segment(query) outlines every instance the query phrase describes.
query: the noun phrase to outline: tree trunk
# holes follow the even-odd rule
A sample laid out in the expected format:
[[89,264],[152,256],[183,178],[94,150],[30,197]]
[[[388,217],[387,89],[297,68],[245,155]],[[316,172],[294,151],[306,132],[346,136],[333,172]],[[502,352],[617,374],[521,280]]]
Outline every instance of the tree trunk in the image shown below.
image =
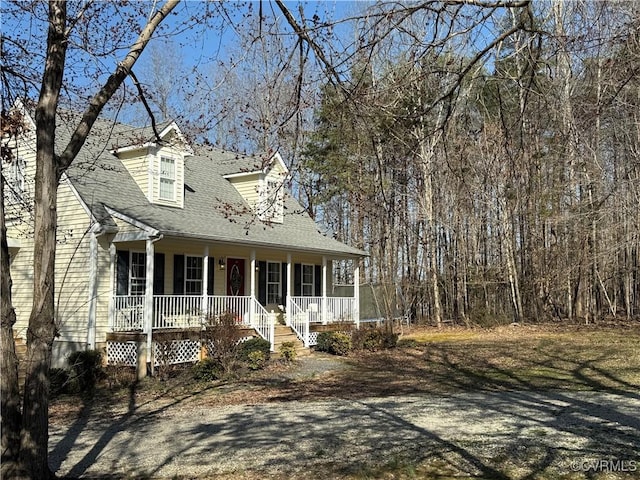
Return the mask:
[[[50,0],[49,5],[47,46],[43,77],[35,116],[36,132],[36,166],[34,212],[34,275],[33,302],[27,334],[27,351],[26,374],[22,413],[22,428],[20,432],[20,448],[17,467],[24,473],[12,477],[42,480],[54,477],[48,466],[48,436],[49,376],[53,344],[57,331],[56,327],[54,295],[57,211],[57,190],[61,176],[77,156],[102,109],[130,73],[133,66],[148,43],[156,28],[176,6],[179,0],[169,0],[153,14],[124,59],[118,65],[115,71],[91,100],[63,153],[58,157],[55,152],[56,115],[66,62],[67,44],[67,3],[63,0]],[[3,460],[5,432],[10,438],[17,433],[5,425],[3,412]],[[3,296],[3,383],[5,378],[4,371],[5,313]],[[7,354],[7,370],[11,369],[11,360]],[[10,316],[7,310],[7,327],[10,331]],[[3,262],[3,288],[5,279]]]
[[0,387],[2,438],[2,452],[0,468],[0,478],[12,478],[18,475],[16,471],[20,442],[20,431],[21,423],[20,400],[18,381],[18,361],[16,356],[13,329],[16,319],[15,311],[12,304],[11,291],[12,282],[11,278],[4,207],[4,176],[0,180],[0,233],[1,237],[0,254],[0,275],[1,329],[0,333],[1,345]]
[[56,113],[66,57],[66,2],[50,2],[47,58],[40,96],[36,110],[36,163],[34,221],[34,279],[33,302],[27,335],[27,353],[26,374],[23,405],[23,422],[21,434],[20,464],[29,470],[30,478],[44,479],[53,477],[48,464],[48,431],[49,375],[52,347],[56,332],[54,309],[54,293],[58,172],[54,150],[55,146]]

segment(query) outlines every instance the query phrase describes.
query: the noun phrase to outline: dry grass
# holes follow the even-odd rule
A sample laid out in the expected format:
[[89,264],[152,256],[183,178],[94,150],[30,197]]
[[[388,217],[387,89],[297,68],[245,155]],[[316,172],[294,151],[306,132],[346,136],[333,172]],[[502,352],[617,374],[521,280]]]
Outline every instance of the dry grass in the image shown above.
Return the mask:
[[[378,352],[331,358],[317,354],[288,365],[276,362],[263,371],[253,373],[236,380],[203,384],[194,382],[187,370],[166,381],[148,379],[129,388],[109,389],[108,395],[98,395],[106,409],[121,408],[131,402],[137,404],[179,401],[186,405],[192,402],[214,406],[229,404],[253,404],[279,401],[348,398],[428,393],[447,393],[459,391],[531,390],[552,389],[626,391],[639,391],[640,384],[640,324],[636,323],[613,327],[571,325],[511,326],[488,330],[456,328],[440,330],[433,328],[417,328],[404,335],[395,349]],[[63,397],[53,402],[52,409],[53,420],[70,415],[81,408],[77,401]],[[324,360],[318,369],[307,372],[310,362],[318,363],[318,357]]]
[[[617,326],[555,325],[501,327],[492,330],[419,328],[406,332],[396,349],[341,358],[315,354],[290,365],[274,362],[266,369],[235,380],[223,382],[195,383],[187,370],[165,381],[150,378],[126,388],[106,387],[91,402],[91,410],[116,417],[134,406],[135,410],[161,409],[165,406],[188,409],[233,404],[252,404],[296,400],[307,400],[476,391],[562,389],[567,390],[602,390],[616,392],[638,392],[640,384],[640,324],[636,322]],[[457,478],[484,478],[480,476],[469,477],[445,462],[441,465],[433,460],[414,462],[410,459],[390,458],[385,465],[372,465],[361,471],[346,471],[327,465],[326,478],[352,480],[368,479]],[[66,424],[87,406],[73,398],[62,398],[54,401],[51,408],[52,422]],[[276,480],[305,477],[265,476],[263,472],[239,471],[214,478],[254,480],[265,478]],[[506,478],[523,478],[517,471],[518,465],[496,458],[494,463],[498,470],[507,473]],[[558,470],[540,471],[535,478],[546,479],[558,478]],[[568,472],[560,478],[571,480],[586,477]],[[630,478],[595,474],[589,479]],[[316,472],[315,478],[321,478],[321,472]]]
[[250,390],[252,398],[260,397],[260,401],[329,398],[348,398],[405,394],[468,391],[560,389],[583,390],[637,391],[640,387],[640,328],[544,327],[528,327],[520,326],[486,330],[451,329],[444,331],[420,329],[403,336],[397,349],[348,357],[344,361],[349,368],[336,370],[311,378],[296,380],[270,375],[268,371],[243,383],[241,388]]

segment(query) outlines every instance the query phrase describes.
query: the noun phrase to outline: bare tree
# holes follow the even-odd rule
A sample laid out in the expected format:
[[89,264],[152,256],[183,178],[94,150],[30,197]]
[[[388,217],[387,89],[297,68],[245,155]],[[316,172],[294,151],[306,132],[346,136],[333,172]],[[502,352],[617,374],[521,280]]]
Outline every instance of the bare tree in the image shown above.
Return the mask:
[[[47,20],[48,28],[43,72],[35,114],[37,152],[36,159],[34,238],[34,292],[27,339],[27,363],[21,422],[3,422],[3,430],[20,427],[19,435],[14,429],[3,433],[3,473],[13,478],[43,479],[53,477],[48,464],[48,434],[49,370],[51,362],[51,350],[56,333],[54,303],[54,277],[56,242],[57,190],[61,177],[77,156],[101,111],[127,77],[158,26],[177,5],[178,0],[169,0],[160,8],[152,13],[127,54],[89,102],[67,145],[60,152],[56,151],[56,121],[72,30],[84,20],[91,3],[86,4],[76,12],[74,17],[69,17],[67,1],[52,1],[48,5]],[[2,407],[12,408],[18,403],[16,398],[17,370],[11,357],[15,356],[13,350],[3,348],[3,368],[8,369],[2,371],[3,392],[9,395]],[[10,304],[6,309],[3,303],[2,316],[3,339],[13,339]],[[10,282],[10,274],[5,254],[6,232],[3,227],[3,259],[2,264],[3,290],[5,282]],[[10,409],[6,414],[14,414]],[[19,445],[15,445],[19,436]]]

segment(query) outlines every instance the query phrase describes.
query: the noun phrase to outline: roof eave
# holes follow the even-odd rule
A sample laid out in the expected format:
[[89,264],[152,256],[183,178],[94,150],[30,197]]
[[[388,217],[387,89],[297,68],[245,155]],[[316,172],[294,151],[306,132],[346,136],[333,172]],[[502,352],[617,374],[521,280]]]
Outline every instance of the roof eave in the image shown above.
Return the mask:
[[[235,239],[231,240],[224,237],[200,235],[174,231],[162,231],[163,238],[171,237],[195,239],[205,241],[214,241],[218,243],[233,245],[239,245],[251,247],[259,247],[287,251],[294,250],[300,252],[311,252],[331,256],[337,258],[363,258],[369,256],[369,254],[356,248],[354,252],[349,252],[317,248],[292,245],[281,245],[268,242],[264,242],[252,240],[241,240]],[[347,248],[353,248],[346,245]]]

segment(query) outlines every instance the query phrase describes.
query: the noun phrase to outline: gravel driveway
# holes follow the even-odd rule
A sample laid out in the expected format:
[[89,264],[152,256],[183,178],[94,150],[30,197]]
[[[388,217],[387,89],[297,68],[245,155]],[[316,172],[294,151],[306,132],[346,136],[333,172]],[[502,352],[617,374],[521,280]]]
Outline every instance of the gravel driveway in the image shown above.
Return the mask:
[[327,478],[327,470],[337,477],[343,474],[357,474],[379,465],[427,463],[445,471],[496,479],[532,476],[542,473],[548,478],[592,468],[626,471],[625,478],[640,478],[640,396],[626,393],[620,395],[595,392],[517,392],[465,393],[451,395],[374,398],[362,400],[299,401],[246,406],[202,407],[176,404],[143,408],[113,416],[85,414],[69,427],[52,426],[50,440],[52,469],[60,476],[114,478],[157,477],[161,478],[211,476],[224,473],[258,472],[263,477]]

